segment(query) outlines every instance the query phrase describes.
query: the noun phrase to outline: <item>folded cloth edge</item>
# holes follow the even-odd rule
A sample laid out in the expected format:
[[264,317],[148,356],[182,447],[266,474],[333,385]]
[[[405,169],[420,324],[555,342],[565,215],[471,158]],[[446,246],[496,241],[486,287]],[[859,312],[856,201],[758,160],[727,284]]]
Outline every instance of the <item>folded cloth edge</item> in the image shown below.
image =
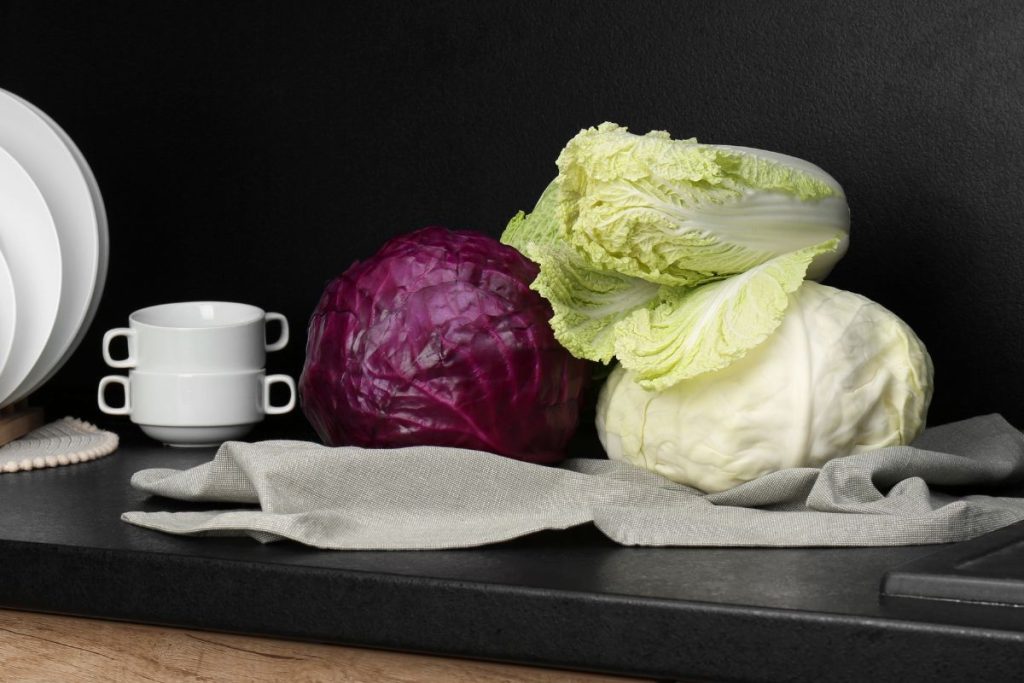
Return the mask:
[[[124,522],[183,536],[232,533],[287,538],[315,547],[338,549],[433,549],[470,547],[500,542],[545,529],[561,529],[592,522],[611,539],[623,545],[777,547],[900,545],[960,541],[1024,518],[1024,499],[977,495],[958,498],[935,495],[928,487],[929,478],[948,485],[951,471],[969,484],[986,485],[1024,476],[1024,437],[997,414],[946,425],[914,444],[950,444],[962,453],[947,454],[914,446],[900,446],[834,459],[816,474],[811,490],[826,502],[826,509],[763,509],[757,506],[782,502],[798,507],[791,495],[807,496],[809,472],[799,469],[778,472],[737,488],[732,500],[725,494],[704,495],[642,469],[612,461],[573,459],[556,468],[530,464],[475,451],[430,447],[378,450],[328,447],[307,442],[226,442],[213,461],[188,470],[143,470],[133,475],[132,484],[142,490],[192,500],[259,502],[263,509],[204,513],[126,512]],[[887,467],[904,473],[890,489],[879,489],[874,475]],[[309,472],[309,460],[316,460],[320,470]]]

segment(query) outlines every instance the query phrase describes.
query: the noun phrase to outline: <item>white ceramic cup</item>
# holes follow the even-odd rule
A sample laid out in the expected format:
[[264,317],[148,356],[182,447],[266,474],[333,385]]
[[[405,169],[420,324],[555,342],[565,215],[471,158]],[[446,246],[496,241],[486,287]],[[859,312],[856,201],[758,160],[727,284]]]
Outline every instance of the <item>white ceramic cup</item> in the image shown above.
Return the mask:
[[[160,373],[132,370],[128,376],[108,375],[100,381],[97,394],[98,405],[103,412],[112,415],[127,415],[149,435],[169,445],[182,446],[207,446],[238,438],[246,433],[266,416],[289,413],[296,404],[296,387],[292,378],[286,375],[266,375],[263,369],[222,373]],[[271,404],[270,387],[276,383],[284,384],[289,389],[289,400],[283,405]],[[106,400],[107,388],[112,384],[120,384],[124,391],[124,405],[112,406]]]
[[[286,318],[278,313],[268,313],[253,305],[228,302],[205,301],[164,304],[141,309],[132,313],[129,318],[129,327],[111,329],[105,333],[102,346],[104,360],[112,368],[135,368],[148,372],[214,373],[241,370],[253,370],[265,367],[266,353],[283,349],[289,341],[289,328]],[[122,336],[127,340],[128,356],[115,360],[110,351],[111,341]],[[271,343],[266,340],[268,322],[278,322],[281,330],[277,340]]]

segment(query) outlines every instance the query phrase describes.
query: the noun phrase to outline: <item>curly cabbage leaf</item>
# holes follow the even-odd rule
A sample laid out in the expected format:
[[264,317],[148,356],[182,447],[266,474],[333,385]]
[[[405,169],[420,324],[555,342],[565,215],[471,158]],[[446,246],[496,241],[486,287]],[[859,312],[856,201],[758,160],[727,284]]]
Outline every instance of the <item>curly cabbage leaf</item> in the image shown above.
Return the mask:
[[557,160],[556,207],[562,236],[599,267],[661,284],[689,286],[713,277],[744,272],[779,255],[841,237],[840,248],[815,263],[809,276],[820,280],[845,251],[845,238],[849,229],[849,210],[841,186],[819,167],[794,157],[741,147],[701,144],[694,139],[673,140],[662,130],[639,136],[611,122],[582,131],[565,146]]
[[530,286],[550,302],[554,313],[550,323],[556,339],[576,357],[606,363],[610,362],[615,352],[615,324],[632,314],[638,308],[657,306],[660,286],[644,280],[597,267],[583,254],[575,250],[564,238],[557,213],[558,195],[557,185],[553,182],[545,189],[530,215],[520,211],[510,222],[500,238],[503,243],[513,247],[539,265],[539,274]]
[[692,377],[724,368],[764,341],[780,325],[790,301],[789,295],[801,285],[810,262],[815,256],[835,250],[838,239],[785,254],[740,274],[693,288],[662,288],[662,304],[652,308],[639,308],[615,326],[615,354],[624,368],[635,372],[636,381],[646,389],[660,390]]

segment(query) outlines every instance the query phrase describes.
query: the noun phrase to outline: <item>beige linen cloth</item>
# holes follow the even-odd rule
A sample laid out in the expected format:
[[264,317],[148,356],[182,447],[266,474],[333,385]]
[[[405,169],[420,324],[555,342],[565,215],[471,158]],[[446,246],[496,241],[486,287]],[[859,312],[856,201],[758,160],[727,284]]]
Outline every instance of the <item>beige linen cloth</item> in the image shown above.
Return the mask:
[[181,500],[253,504],[259,508],[202,512],[125,512],[121,519],[142,527],[183,535],[249,535],[263,542],[288,539],[323,549],[434,549],[472,547],[508,540],[541,530],[560,529],[591,523],[619,544],[646,546],[869,546],[942,543],[967,539],[1024,519],[1024,498],[977,494],[1024,478],[1024,436],[997,414],[928,429],[912,446],[896,446],[832,460],[822,468],[785,469],[721,493],[707,495],[628,464],[602,459],[571,459],[556,467],[535,465],[476,451],[438,447],[369,450],[355,447],[334,448],[298,441],[226,442],[212,461],[187,470],[147,469],[133,475],[131,485],[146,492]]

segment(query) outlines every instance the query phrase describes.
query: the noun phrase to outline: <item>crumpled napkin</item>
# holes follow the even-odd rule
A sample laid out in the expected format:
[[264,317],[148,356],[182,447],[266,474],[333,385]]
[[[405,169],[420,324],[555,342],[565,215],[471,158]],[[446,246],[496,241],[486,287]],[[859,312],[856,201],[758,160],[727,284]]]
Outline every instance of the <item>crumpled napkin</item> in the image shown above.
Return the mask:
[[970,490],[1024,479],[1024,436],[997,414],[928,429],[912,446],[895,446],[836,459],[821,468],[797,468],[780,471],[723,492],[708,495],[632,465],[603,459],[571,459],[556,467],[534,465],[478,451],[428,446],[396,449],[334,448],[298,441],[226,442],[212,461],[187,470],[149,469],[136,472],[130,483],[139,490],[180,500],[256,504],[260,508],[201,512],[124,512],[122,520],[139,526],[181,535],[249,535],[263,542],[286,539],[323,549],[437,549],[470,547],[500,542],[545,529],[563,529],[591,522],[612,540],[628,546],[875,546],[943,543],[968,539],[1024,519],[1024,498],[970,494]]

